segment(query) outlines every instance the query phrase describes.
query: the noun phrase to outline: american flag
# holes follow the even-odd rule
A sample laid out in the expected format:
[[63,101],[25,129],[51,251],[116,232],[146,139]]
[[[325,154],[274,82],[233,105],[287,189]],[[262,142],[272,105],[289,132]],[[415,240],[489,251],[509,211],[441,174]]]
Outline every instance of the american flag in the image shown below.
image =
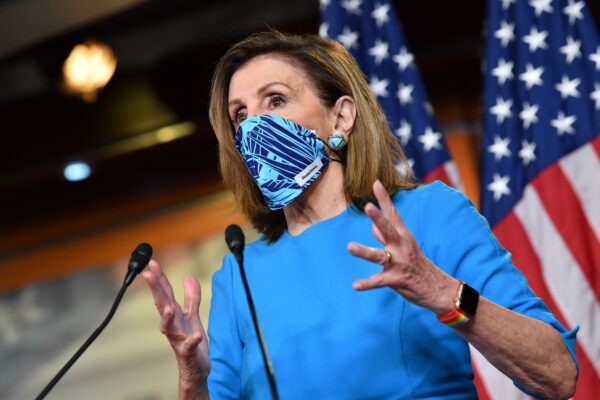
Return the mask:
[[319,34],[339,41],[350,51],[366,75],[370,87],[385,111],[391,128],[407,154],[415,176],[419,179],[425,181],[441,180],[454,187],[461,187],[456,167],[449,155],[444,138],[432,114],[432,110],[412,55],[409,50],[389,0],[321,0],[321,11],[322,21]]
[[[600,41],[592,18],[583,0],[489,0],[488,4],[481,184],[481,207],[500,243],[512,253],[514,263],[525,273],[532,288],[545,302],[560,321],[571,330],[579,324],[577,352],[581,370],[575,399],[597,399],[600,392],[600,159]],[[506,399],[521,398],[497,371],[476,357],[475,362],[485,382],[492,388],[487,394],[491,398]]]

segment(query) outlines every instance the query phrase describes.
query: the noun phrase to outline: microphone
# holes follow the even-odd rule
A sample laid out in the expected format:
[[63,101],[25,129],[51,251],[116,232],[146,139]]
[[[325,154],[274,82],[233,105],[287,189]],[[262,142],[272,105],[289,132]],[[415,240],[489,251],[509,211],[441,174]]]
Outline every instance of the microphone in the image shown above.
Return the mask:
[[146,266],[149,262],[151,258],[153,252],[152,248],[149,244],[144,242],[138,245],[131,255],[128,265],[128,272],[124,280],[124,285],[129,286],[134,279]]
[[265,366],[270,388],[272,399],[279,400],[272,364],[269,358],[260,326],[257,317],[247,280],[243,263],[243,252],[245,245],[245,239],[243,231],[238,225],[232,224],[227,227],[225,233],[225,240],[229,249],[234,255],[238,263],[243,284],[255,330],[258,338],[261,351]]
[[152,255],[152,247],[146,243],[140,243],[132,253],[128,265],[128,271],[121,288],[106,318],[63,367],[34,400],[42,400],[58,382],[91,344],[95,340],[108,324],[112,318],[128,286],[132,283],[134,279],[147,265]]
[[238,225],[232,224],[227,227],[225,233],[225,240],[229,249],[234,255],[240,266],[243,262],[243,252],[245,245],[245,238],[244,234],[242,230]]

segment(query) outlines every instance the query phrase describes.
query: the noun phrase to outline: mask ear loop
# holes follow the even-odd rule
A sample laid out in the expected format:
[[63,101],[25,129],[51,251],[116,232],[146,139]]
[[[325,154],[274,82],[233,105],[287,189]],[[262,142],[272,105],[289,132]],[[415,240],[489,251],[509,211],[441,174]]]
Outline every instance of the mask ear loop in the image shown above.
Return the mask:
[[[342,151],[345,146],[343,146],[339,149],[332,148],[327,141],[321,140],[323,139],[318,138],[325,146],[327,148],[330,150],[330,162],[331,161],[337,162],[343,165],[345,164],[345,162],[344,158],[345,152],[342,153]],[[339,157],[340,157],[340,159],[334,158],[331,157],[331,155],[335,155]]]
[[[323,140],[317,135],[315,130],[308,130],[311,132],[325,145],[325,147],[329,149],[331,153],[330,156],[330,161],[338,162],[343,165],[345,164],[345,152],[342,153],[342,151],[345,147],[347,143],[342,134],[341,133],[333,132],[329,137],[327,141]],[[335,154],[342,159],[332,158],[331,154]]]

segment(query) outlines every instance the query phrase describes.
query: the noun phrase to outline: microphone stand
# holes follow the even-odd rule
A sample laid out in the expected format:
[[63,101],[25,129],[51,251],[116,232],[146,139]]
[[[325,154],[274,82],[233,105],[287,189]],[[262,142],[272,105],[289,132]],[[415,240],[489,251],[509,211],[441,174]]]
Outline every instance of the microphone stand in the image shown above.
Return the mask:
[[47,385],[35,399],[36,400],[44,399],[45,397],[72,366],[99,335],[109,323],[113,316],[128,286],[128,285],[124,283],[117,295],[117,296],[106,318],[101,324],[83,344],[71,358]]
[[141,243],[133,252],[129,261],[128,267],[128,271],[122,285],[112,306],[107,316],[101,324],[83,344],[62,368],[46,386],[34,400],[43,400],[46,396],[65,374],[84,352],[94,341],[106,327],[112,318],[125,293],[126,290],[133,281],[136,276],[143,270],[150,260],[152,253],[152,247],[146,243]]
[[255,309],[246,277],[245,270],[243,263],[243,251],[235,251],[234,255],[239,265],[242,280],[250,310],[250,311],[255,329],[259,342],[262,355],[265,364],[271,395],[273,400],[279,400],[272,364],[267,354],[265,341],[257,318]]

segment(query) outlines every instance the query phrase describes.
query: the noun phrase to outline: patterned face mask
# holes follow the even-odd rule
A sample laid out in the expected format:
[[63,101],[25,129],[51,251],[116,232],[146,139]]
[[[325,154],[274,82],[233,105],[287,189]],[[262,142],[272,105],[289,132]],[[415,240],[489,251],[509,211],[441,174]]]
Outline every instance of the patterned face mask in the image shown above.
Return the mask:
[[257,115],[243,121],[239,127],[236,136],[236,146],[244,161],[250,173],[256,182],[270,210],[278,210],[289,204],[295,199],[312,183],[318,178],[328,165],[330,161],[323,142],[311,131],[293,122],[274,115]]

